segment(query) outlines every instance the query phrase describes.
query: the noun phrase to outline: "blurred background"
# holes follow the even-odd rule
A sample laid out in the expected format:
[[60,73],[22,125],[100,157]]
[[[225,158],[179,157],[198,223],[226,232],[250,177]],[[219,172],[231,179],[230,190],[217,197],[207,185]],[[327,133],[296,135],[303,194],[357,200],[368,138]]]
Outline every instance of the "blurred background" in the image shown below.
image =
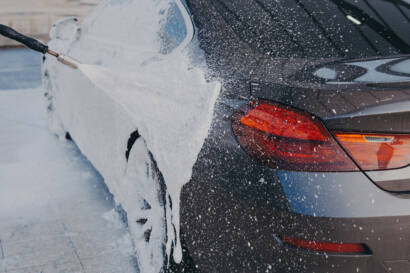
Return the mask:
[[[0,273],[102,273],[139,273],[137,263],[127,230],[114,210],[115,204],[100,175],[81,153],[73,142],[65,142],[56,137],[48,128],[47,105],[42,87],[42,54],[19,46],[10,40],[0,38],[0,211]],[[25,34],[47,41],[50,28],[55,21],[63,17],[76,16],[81,20],[94,9],[101,0],[0,0],[0,24],[8,25]]]
[[[48,34],[52,24],[63,17],[76,16],[81,20],[95,8],[102,0],[0,0],[0,24],[8,25],[25,34],[36,37],[36,38],[46,42],[49,38]],[[7,39],[0,37],[0,47],[12,47],[17,46],[17,43]]]

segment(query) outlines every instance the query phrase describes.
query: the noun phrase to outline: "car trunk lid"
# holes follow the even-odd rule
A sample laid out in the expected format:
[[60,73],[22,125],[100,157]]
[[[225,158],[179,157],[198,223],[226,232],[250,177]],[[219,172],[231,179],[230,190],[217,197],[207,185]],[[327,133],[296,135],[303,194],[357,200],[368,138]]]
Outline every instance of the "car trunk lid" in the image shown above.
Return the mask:
[[[403,136],[410,135],[410,56],[396,56],[361,60],[335,61],[322,64],[304,65],[303,68],[290,75],[284,75],[282,82],[274,83],[252,82],[250,87],[252,97],[272,100],[304,110],[321,118],[327,129],[333,133],[354,133],[358,136],[365,134],[363,141],[373,142],[368,144],[373,146],[375,160],[385,157],[387,150],[393,160],[399,149],[403,149],[404,145],[400,146],[392,140],[392,136],[403,141]],[[372,181],[385,190],[397,192],[410,191],[410,159],[408,163],[395,166],[388,161],[382,164],[375,165],[376,169],[363,169]],[[356,156],[344,146],[352,158]],[[375,148],[375,141],[381,144]]]

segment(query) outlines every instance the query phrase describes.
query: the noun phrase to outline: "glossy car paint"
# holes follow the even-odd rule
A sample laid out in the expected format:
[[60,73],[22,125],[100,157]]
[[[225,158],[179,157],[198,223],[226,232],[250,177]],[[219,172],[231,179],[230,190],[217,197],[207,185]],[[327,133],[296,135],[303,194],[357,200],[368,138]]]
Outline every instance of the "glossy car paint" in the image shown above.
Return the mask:
[[[329,131],[388,133],[410,133],[410,56],[409,3],[405,1],[358,1],[324,0],[267,1],[187,0],[196,28],[196,38],[206,54],[206,59],[216,76],[224,79],[224,90],[217,108],[213,128],[196,164],[191,182],[184,187],[182,198],[182,222],[183,236],[187,251],[199,272],[410,272],[409,232],[410,202],[407,192],[410,188],[410,166],[396,170],[364,172],[305,172],[277,170],[256,164],[238,144],[231,130],[231,115],[242,105],[255,98],[267,99],[304,110],[318,117]],[[366,255],[335,254],[307,251],[286,246],[277,237],[281,235],[316,241],[354,243],[364,243],[371,251]]]
[[[279,0],[275,1],[261,0],[232,1],[226,0],[187,0],[182,2],[190,14],[195,31],[194,37],[185,43],[195,64],[206,61],[212,76],[224,82],[223,90],[216,107],[212,128],[193,170],[192,180],[184,186],[181,198],[181,226],[187,270],[201,272],[336,272],[366,272],[371,273],[410,272],[410,198],[407,192],[410,188],[410,166],[396,170],[364,172],[332,172],[320,173],[277,170],[257,163],[241,148],[232,131],[231,116],[243,105],[256,98],[270,100],[298,108],[314,115],[331,131],[343,131],[385,133],[410,133],[410,6],[407,0]],[[64,96],[77,96],[78,105],[56,105],[72,113],[71,119],[62,121],[69,130],[74,121],[80,124],[71,134],[81,149],[104,177],[119,177],[126,162],[125,154],[133,134],[137,129],[126,114],[107,98],[99,96],[99,91],[78,74],[66,68],[67,78],[58,84],[67,88],[73,86],[69,79],[76,78],[82,86],[87,87],[87,98],[82,101],[80,91],[55,94],[64,102]],[[132,62],[125,54],[126,50],[107,38],[97,39],[91,36],[79,43],[67,44],[54,42],[53,46],[65,53],[69,53],[87,63],[102,64],[113,63],[111,52],[118,52],[117,60]],[[293,248],[282,243],[279,239],[281,235],[322,242],[362,243],[368,247],[369,253],[358,255],[316,252]],[[122,157],[124,161],[114,163],[119,167],[114,169],[111,162],[98,161],[99,157]],[[90,139],[103,148],[98,156],[86,147]],[[91,123],[98,124],[99,132],[89,131],[86,137],[81,137]],[[115,129],[118,137],[110,146],[107,131]],[[107,112],[101,113],[92,110],[92,105],[103,105]],[[103,121],[106,115],[114,116],[115,125]],[[47,59],[48,67],[52,73],[53,64]]]

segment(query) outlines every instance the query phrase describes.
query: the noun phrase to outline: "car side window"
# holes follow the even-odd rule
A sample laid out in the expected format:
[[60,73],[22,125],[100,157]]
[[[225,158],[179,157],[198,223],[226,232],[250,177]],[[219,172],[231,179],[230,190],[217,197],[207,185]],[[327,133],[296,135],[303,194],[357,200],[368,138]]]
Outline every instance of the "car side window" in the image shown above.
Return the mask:
[[[158,32],[160,32],[160,25],[169,6],[164,4],[174,0],[160,0],[156,1],[150,0],[104,0],[92,14],[87,17],[83,24],[85,36],[96,40],[100,43],[106,43],[121,46],[129,47],[140,50],[145,50],[155,52],[160,52],[161,46],[158,37]],[[171,14],[178,14],[173,7]],[[178,31],[180,27],[179,24],[175,24]],[[170,25],[167,29],[171,28]]]
[[[169,8],[167,9],[163,24],[162,24],[159,35],[161,43],[161,54],[168,54],[181,45],[187,38],[188,33],[188,29],[186,23],[183,13],[187,11],[181,9],[185,7],[179,5],[172,0],[169,4]],[[175,1],[181,1],[177,0]]]

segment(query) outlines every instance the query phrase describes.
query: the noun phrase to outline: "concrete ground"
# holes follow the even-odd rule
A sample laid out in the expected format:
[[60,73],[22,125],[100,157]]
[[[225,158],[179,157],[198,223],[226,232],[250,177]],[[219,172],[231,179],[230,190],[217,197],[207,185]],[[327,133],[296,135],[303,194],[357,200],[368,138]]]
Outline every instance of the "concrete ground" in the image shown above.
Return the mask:
[[114,204],[111,196],[105,186],[101,177],[72,142],[64,142],[55,137],[48,129],[43,92],[39,87],[40,81],[40,56],[23,49],[0,51],[0,269],[0,273],[124,273],[138,272],[130,238],[126,228],[119,219],[118,214],[113,210]]
[[[0,24],[4,24],[14,28],[19,31],[47,42],[49,37],[48,35],[52,24],[62,18],[73,16],[77,17],[81,20],[92,11],[101,0],[0,0]],[[6,38],[0,37],[0,46],[13,46],[18,44]]]

